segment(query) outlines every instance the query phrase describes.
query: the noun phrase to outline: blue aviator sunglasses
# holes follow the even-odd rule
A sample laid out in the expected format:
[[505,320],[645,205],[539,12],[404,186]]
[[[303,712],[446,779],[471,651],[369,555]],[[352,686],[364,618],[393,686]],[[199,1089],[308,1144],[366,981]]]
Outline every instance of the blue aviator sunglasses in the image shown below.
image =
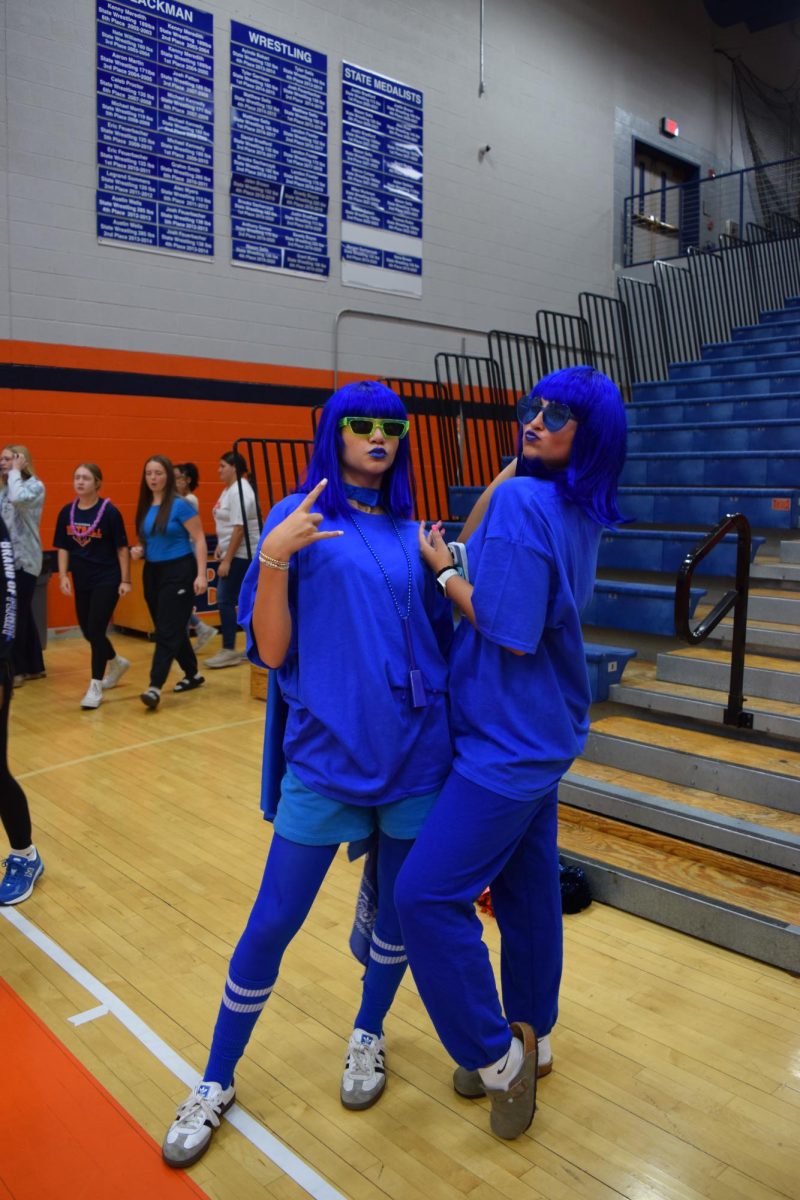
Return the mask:
[[545,403],[527,396],[520,399],[517,403],[517,413],[518,419],[522,425],[528,424],[542,414],[543,423],[548,432],[555,433],[563,429],[570,419],[578,421],[569,406],[556,401]]

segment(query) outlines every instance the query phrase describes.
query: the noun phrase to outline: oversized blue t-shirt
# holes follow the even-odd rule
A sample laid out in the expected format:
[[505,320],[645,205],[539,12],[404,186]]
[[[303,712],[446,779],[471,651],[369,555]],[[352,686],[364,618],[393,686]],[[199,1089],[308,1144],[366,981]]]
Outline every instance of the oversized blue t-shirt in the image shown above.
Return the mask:
[[164,531],[152,532],[159,505],[152,505],[144,519],[142,531],[145,541],[145,553],[147,561],[152,562],[170,561],[193,553],[192,542],[183,522],[198,515],[196,511],[183,497],[175,496],[172,501],[170,512]]
[[[412,708],[409,684],[409,656],[402,625],[382,572],[355,527],[357,521],[386,570],[402,613],[407,610],[408,566],[390,517],[356,513],[320,522],[320,530],[344,529],[343,536],[317,542],[292,555],[289,577],[289,601],[293,631],[287,657],[275,674],[288,711],[283,753],[296,776],[311,790],[339,802],[371,806],[438,790],[450,770],[452,755],[447,708],[447,652],[453,634],[449,610],[419,555],[416,523],[404,519],[396,522],[412,567],[411,637],[416,664],[423,674],[428,705]],[[239,603],[239,622],[247,632],[248,657],[262,666],[250,627],[260,567],[256,556],[244,578]],[[271,510],[259,542],[303,500],[297,493],[282,500]]]
[[575,505],[559,496],[553,482],[521,477],[503,482],[494,493],[484,519],[467,544],[477,628],[462,619],[455,636],[451,657],[451,717],[456,756],[453,766],[458,773],[506,797],[528,799],[554,786],[583,747],[588,729],[588,712],[591,698],[579,616],[592,594],[601,528]]

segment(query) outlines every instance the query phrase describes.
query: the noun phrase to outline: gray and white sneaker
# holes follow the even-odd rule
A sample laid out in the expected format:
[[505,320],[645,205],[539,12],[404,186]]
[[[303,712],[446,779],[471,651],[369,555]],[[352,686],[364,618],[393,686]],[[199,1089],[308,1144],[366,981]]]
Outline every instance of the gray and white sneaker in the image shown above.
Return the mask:
[[167,1165],[174,1168],[186,1168],[197,1162],[206,1151],[214,1133],[221,1123],[221,1118],[235,1102],[235,1086],[232,1081],[230,1088],[224,1089],[216,1082],[202,1081],[196,1085],[185,1102],[178,1107],[175,1119],[169,1128],[162,1145],[162,1156]]
[[385,1087],[384,1038],[356,1027],[351,1035],[348,1046],[340,1091],[341,1102],[347,1108],[353,1110],[367,1109],[378,1101]]
[[110,661],[103,679],[101,685],[104,690],[108,690],[116,686],[121,678],[130,666],[130,661],[119,655],[117,655],[114,659]]
[[214,655],[205,659],[204,666],[211,669],[217,669],[234,666],[241,665],[245,660],[241,652],[235,649],[222,649]]
[[200,652],[204,647],[215,635],[217,631],[215,627],[201,621],[196,627],[195,651]]

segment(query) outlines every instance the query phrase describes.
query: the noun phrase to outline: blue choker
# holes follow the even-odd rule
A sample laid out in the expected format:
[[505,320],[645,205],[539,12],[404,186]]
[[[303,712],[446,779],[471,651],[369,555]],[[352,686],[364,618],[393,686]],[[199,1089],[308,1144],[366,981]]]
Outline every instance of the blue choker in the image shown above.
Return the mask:
[[347,498],[354,500],[358,503],[373,508],[378,507],[380,503],[380,489],[373,489],[344,483],[344,488]]

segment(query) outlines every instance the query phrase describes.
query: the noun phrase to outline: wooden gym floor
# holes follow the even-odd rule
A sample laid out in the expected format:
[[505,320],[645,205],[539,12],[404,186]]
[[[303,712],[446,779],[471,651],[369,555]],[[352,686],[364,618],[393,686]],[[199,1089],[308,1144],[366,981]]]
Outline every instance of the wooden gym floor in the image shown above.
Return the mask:
[[[306,926],[286,955],[282,975],[237,1074],[240,1103],[190,1177],[213,1200],[297,1200],[310,1194],[325,1200],[501,1200],[775,1200],[800,1198],[800,982],[787,974],[598,905],[566,920],[566,957],[561,1017],[554,1035],[555,1072],[540,1085],[538,1114],[529,1134],[511,1144],[490,1136],[485,1102],[462,1101],[451,1090],[452,1064],[438,1043],[408,976],[387,1021],[388,1087],[380,1105],[360,1115],[343,1110],[337,1097],[341,1062],[359,991],[359,970],[346,949],[359,870],[340,852]],[[46,870],[29,902],[0,912],[0,973],[19,999],[156,1143],[205,1058],[227,963],[259,881],[269,835],[258,809],[263,703],[250,698],[248,667],[207,672],[208,686],[182,697],[166,693],[157,713],[139,704],[150,648],[143,640],[119,637],[114,642],[135,665],[95,713],[78,709],[87,681],[88,650],[77,638],[50,642],[47,677],[16,690],[11,713],[10,757],[27,793]],[[0,1117],[0,1195],[20,1200],[120,1200],[112,1177],[88,1194],[78,1167],[57,1159],[51,1123],[60,1103],[80,1112],[87,1151],[101,1164],[127,1155],[92,1107],[42,1066],[41,1105],[15,1103],[20,1072],[37,1070],[38,1055],[11,1057],[7,1040]],[[52,1160],[51,1183],[33,1195],[7,1176],[11,1145]],[[497,951],[495,923],[486,918],[487,941]],[[161,1197],[141,1176],[141,1195]],[[13,1022],[5,1021],[1,1038],[15,1038]]]

